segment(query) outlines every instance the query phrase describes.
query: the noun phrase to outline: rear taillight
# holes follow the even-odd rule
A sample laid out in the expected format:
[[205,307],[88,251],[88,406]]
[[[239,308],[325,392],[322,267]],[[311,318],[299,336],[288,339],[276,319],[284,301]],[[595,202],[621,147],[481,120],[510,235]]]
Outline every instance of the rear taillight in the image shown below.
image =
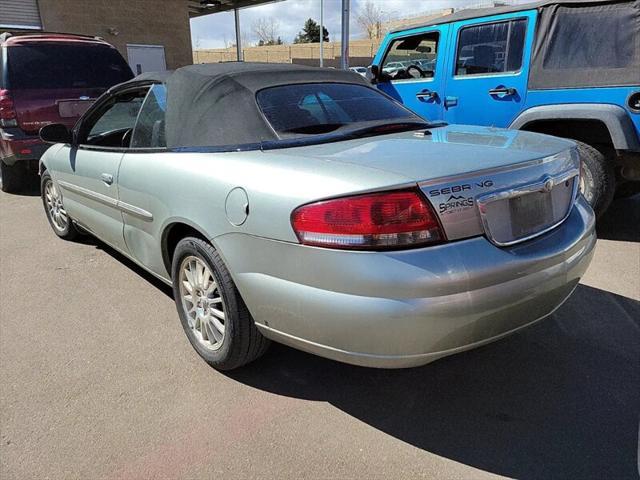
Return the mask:
[[0,92],[0,126],[9,127],[17,126],[17,112],[16,114],[14,103],[10,95],[8,90],[2,89]]
[[416,189],[399,191],[369,194],[340,198],[304,205],[294,210],[291,221],[294,230],[302,244],[333,248],[371,250],[410,247],[435,243],[445,240],[441,227],[431,207]]

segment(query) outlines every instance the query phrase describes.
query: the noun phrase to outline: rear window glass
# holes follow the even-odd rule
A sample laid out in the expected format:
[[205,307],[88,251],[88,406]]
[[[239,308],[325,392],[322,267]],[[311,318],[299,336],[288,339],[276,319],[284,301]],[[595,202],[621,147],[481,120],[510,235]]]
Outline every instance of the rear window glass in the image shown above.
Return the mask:
[[363,86],[346,84],[320,83],[322,84],[307,84],[272,87],[258,92],[257,99],[259,106],[274,130],[282,137],[292,137],[327,133],[371,122],[396,121],[421,121],[421,119],[408,110],[374,89]]
[[10,89],[61,89],[84,88],[107,88],[132,78],[132,74],[128,65],[119,53],[114,49],[106,46],[96,45],[90,45],[35,44],[18,46],[8,48],[8,72]]

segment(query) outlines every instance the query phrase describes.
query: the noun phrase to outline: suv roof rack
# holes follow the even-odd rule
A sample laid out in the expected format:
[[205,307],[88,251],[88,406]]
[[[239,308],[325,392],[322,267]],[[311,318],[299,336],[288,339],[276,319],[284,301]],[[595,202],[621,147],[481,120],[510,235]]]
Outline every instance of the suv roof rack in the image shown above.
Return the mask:
[[67,36],[90,39],[94,40],[105,41],[102,37],[97,36],[93,35],[89,35],[79,34],[67,32],[45,31],[39,30],[33,30],[31,31],[24,31],[4,32],[0,34],[0,42],[3,42],[7,40],[12,37],[17,37],[32,36],[36,37],[40,36],[44,37],[61,35],[62,36]]

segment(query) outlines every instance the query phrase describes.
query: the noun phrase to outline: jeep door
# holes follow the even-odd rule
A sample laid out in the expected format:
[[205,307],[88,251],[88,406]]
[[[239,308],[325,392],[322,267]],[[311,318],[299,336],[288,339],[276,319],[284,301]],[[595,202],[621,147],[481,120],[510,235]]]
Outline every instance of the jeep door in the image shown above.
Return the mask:
[[392,35],[388,37],[374,60],[374,64],[378,66],[381,74],[378,88],[396,99],[419,115],[429,120],[443,120],[443,101],[446,54],[442,46],[446,44],[449,25],[439,25],[425,28],[410,30],[397,35]]
[[65,208],[70,216],[82,226],[106,243],[122,251],[127,251],[123,236],[123,220],[118,194],[117,178],[122,158],[128,147],[128,141],[142,102],[141,92],[126,92],[102,98],[87,114],[75,129],[76,145],[63,147],[56,155],[54,178],[62,190]]
[[469,124],[503,127],[508,127],[523,107],[526,94],[531,50],[534,35],[535,11],[528,11],[515,14],[494,16],[457,22],[452,24],[450,47],[447,52],[450,57],[445,89],[444,118],[448,123]]

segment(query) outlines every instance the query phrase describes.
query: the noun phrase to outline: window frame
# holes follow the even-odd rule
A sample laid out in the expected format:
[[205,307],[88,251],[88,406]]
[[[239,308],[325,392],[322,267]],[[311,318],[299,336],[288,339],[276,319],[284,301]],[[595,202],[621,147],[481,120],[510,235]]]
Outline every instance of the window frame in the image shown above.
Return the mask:
[[[436,57],[436,69],[432,77],[405,79],[393,79],[388,82],[393,84],[398,82],[405,83],[434,82],[437,74],[438,74],[438,63],[440,56],[440,47],[445,36],[437,24],[436,25],[423,31],[415,33],[409,33],[392,37],[387,45],[384,56],[381,59],[379,66],[381,72],[393,45],[397,41],[412,37],[434,33],[438,35],[438,39],[436,44],[437,48]],[[400,63],[399,61],[395,60],[394,62]]]
[[[165,103],[167,100],[167,89],[165,84],[158,82],[148,85],[148,89],[146,94],[142,102],[141,107],[136,118],[134,125],[132,129],[131,137],[131,141],[133,141],[134,135],[139,125],[140,120],[140,116],[149,96],[150,96],[154,87],[159,86],[163,87],[165,91]],[[165,151],[169,149],[166,145],[162,147],[129,147],[127,151],[141,152],[153,151],[151,152],[161,151]],[[165,129],[166,127],[166,109],[165,111]],[[165,144],[166,142],[166,133],[165,135]]]
[[[516,16],[508,18],[490,20],[462,25],[457,27],[455,48],[453,52],[452,70],[451,72],[452,78],[458,80],[479,78],[501,76],[517,76],[522,73],[525,65],[525,61],[527,46],[527,41],[528,31],[530,27],[530,18],[527,16]],[[487,25],[502,23],[509,23],[518,21],[519,20],[525,20],[525,27],[523,35],[523,45],[521,62],[518,70],[513,70],[500,72],[469,74],[457,74],[458,56],[461,37],[461,33],[465,30],[470,28]]]
[[93,118],[93,115],[104,114],[103,108],[116,97],[137,91],[146,91],[143,97],[143,101],[133,126],[132,131],[136,128],[142,106],[152,86],[162,82],[151,82],[147,81],[145,82],[131,84],[121,87],[116,90],[109,90],[92,105],[78,121],[72,130],[73,138],[73,146],[80,150],[99,151],[119,153],[148,153],[169,151],[169,147],[158,147],[154,148],[150,147],[139,148],[123,147],[115,147],[84,144],[79,142],[81,135],[86,135],[86,122]]

